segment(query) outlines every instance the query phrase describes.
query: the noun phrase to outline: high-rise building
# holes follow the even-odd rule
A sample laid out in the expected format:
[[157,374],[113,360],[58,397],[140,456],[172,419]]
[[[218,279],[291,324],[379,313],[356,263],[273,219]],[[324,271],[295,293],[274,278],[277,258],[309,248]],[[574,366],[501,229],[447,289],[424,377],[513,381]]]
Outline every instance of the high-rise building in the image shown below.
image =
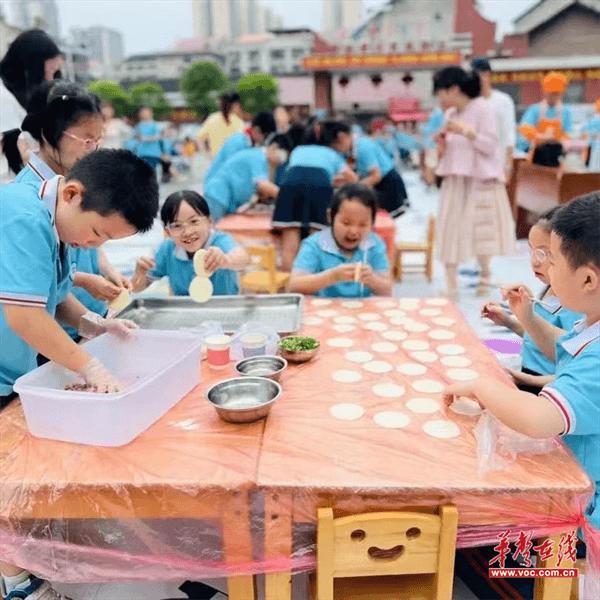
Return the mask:
[[59,22],[57,6],[55,0],[18,0],[6,2],[7,11],[6,18],[9,23],[23,30],[34,28],[39,28],[44,30],[57,41],[60,36]]
[[193,17],[194,35],[203,39],[222,40],[230,40],[249,33],[263,33],[272,28],[278,28],[281,24],[281,20],[268,9],[260,4],[259,0],[193,0]]
[[341,30],[350,31],[357,27],[361,21],[361,16],[362,0],[323,0],[323,21],[322,30],[326,32],[331,32]]
[[95,77],[104,78],[109,78],[115,75],[118,67],[124,58],[124,52],[123,35],[119,31],[103,26],[95,26],[87,28],[77,28],[71,29],[71,36],[73,43],[77,46],[83,46],[89,51],[90,61],[90,69]]

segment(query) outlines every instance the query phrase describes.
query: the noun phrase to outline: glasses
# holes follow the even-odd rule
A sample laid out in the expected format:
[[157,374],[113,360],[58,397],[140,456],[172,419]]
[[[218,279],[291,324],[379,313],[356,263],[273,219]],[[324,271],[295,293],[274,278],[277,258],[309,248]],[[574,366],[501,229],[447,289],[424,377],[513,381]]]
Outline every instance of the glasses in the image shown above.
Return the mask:
[[180,235],[184,232],[186,228],[197,229],[201,227],[206,223],[207,219],[203,218],[197,217],[184,222],[175,222],[167,225],[166,228],[170,233],[176,236]]
[[69,132],[65,131],[64,135],[71,138],[83,143],[84,147],[86,151],[92,151],[97,150],[102,140],[102,137],[96,139],[90,138],[85,139],[75,135]]
[[542,263],[550,260],[550,256],[551,256],[549,251],[541,248],[532,249],[530,251],[530,255],[532,259],[539,263]]

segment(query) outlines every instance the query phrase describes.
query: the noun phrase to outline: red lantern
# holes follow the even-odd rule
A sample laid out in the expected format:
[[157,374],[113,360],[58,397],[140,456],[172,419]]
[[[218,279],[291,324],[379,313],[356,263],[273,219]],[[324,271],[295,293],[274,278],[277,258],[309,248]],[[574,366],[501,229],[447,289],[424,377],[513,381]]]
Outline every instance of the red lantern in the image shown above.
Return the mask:
[[383,79],[381,75],[381,74],[376,73],[378,74],[373,74],[371,77],[371,81],[374,86],[377,87],[382,83]]
[[349,77],[345,75],[343,75],[339,78],[338,83],[342,88],[345,88],[349,83]]

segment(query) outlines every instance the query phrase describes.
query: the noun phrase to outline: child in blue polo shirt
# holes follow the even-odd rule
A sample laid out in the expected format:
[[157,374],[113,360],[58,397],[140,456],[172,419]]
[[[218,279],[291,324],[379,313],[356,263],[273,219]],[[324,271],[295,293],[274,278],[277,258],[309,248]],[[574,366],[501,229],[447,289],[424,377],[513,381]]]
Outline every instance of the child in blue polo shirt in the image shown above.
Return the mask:
[[[99,99],[79,85],[71,82],[54,81],[44,83],[36,89],[28,105],[28,113],[21,126],[39,143],[39,153],[30,153],[27,164],[22,166],[14,182],[31,185],[36,192],[43,181],[52,179],[57,175],[68,175],[76,161],[97,149],[102,136],[103,122]],[[108,310],[107,302],[117,297],[123,288],[130,288],[129,281],[112,267],[102,250],[97,248],[79,248],[71,250],[70,257],[74,270],[72,283],[74,296],[90,310],[104,317]],[[78,338],[76,328],[65,327],[69,334],[74,339]]]
[[[67,177],[58,176],[41,182],[37,191],[31,184],[17,183],[0,186],[0,331],[0,409],[12,400],[14,381],[36,367],[36,354],[41,354],[80,376],[96,392],[118,392],[120,385],[101,363],[67,336],[58,322],[76,327],[88,338],[106,331],[126,337],[135,324],[90,314],[69,291],[71,272],[69,247],[96,247],[107,240],[125,237],[151,228],[158,206],[158,187],[154,173],[143,161],[124,150],[99,150],[80,159]],[[50,585],[16,566],[0,561],[0,595],[8,599],[60,598]]]
[[194,191],[184,190],[172,194],[167,198],[161,210],[161,216],[168,239],[164,240],[156,252],[155,258],[143,257],[138,260],[132,282],[134,291],[138,292],[146,288],[153,281],[168,276],[173,294],[181,296],[189,294],[189,287],[195,276],[193,257],[196,251],[202,248],[206,248],[205,269],[210,274],[214,295],[234,295],[239,293],[239,283],[238,272],[248,265],[249,258],[245,250],[236,243],[228,234],[212,230],[209,207],[205,199]]
[[376,141],[369,137],[361,136],[353,140],[353,153],[356,163],[356,170],[362,184],[375,188],[377,192],[380,207],[386,210],[394,218],[399,216],[405,212],[407,195],[403,180],[395,168],[393,160]]
[[584,317],[569,333],[565,334],[535,313],[530,293],[522,286],[511,289],[507,295],[512,310],[536,344],[557,366],[554,380],[543,388],[538,396],[506,386],[495,380],[482,378],[468,383],[452,385],[445,390],[445,401],[450,404],[455,396],[471,396],[509,427],[533,438],[548,438],[560,436],[578,459],[596,486],[594,498],[585,512],[593,528],[600,529],[600,240],[597,230],[600,219],[600,193],[594,192],[576,199],[563,207],[553,216],[550,246],[550,284],[562,305],[575,312],[583,313]]
[[162,151],[160,142],[162,137],[162,134],[158,123],[154,120],[152,107],[144,106],[138,110],[138,117],[139,121],[134,130],[134,135],[137,142],[136,149],[136,154],[152,167],[155,168],[159,165]]
[[384,242],[372,230],[377,208],[376,196],[371,189],[361,184],[348,184],[339,189],[334,196],[330,209],[331,227],[316,233],[304,240],[294,263],[289,285],[289,291],[326,297],[366,297],[374,295],[391,295],[392,286],[388,259]]
[[355,182],[359,179],[347,164],[343,155],[351,149],[351,127],[345,123],[337,121],[316,122],[309,126],[301,137],[300,144],[295,147],[290,156],[287,170],[281,180],[281,189],[276,202],[272,222],[273,227],[281,231],[281,262],[283,271],[290,271],[299,249],[302,233],[325,228],[328,222],[328,212],[332,198],[334,186]]
[[250,202],[255,194],[262,198],[275,198],[280,190],[273,182],[277,167],[288,159],[289,140],[283,135],[276,135],[270,142],[267,147],[253,148],[238,151],[226,161],[216,174],[205,183],[203,193],[209,206],[212,219],[217,222],[227,214],[234,213],[244,205]]
[[269,139],[276,131],[276,123],[273,114],[269,112],[259,112],[254,117],[249,128],[242,132],[235,133],[229,136],[212,161],[204,176],[204,185],[216,174],[229,158],[239,151],[266,144]]
[[[532,268],[535,275],[546,286],[533,307],[534,312],[541,318],[566,332],[571,330],[576,321],[584,316],[563,307],[549,284],[549,251],[551,235],[551,220],[560,207],[556,207],[543,214],[530,230],[528,237]],[[522,371],[510,371],[520,390],[538,394],[545,383],[551,382],[555,369],[555,364],[544,355],[516,317],[510,315],[497,303],[489,302],[483,306],[482,315],[497,324],[509,328],[523,338],[522,357]]]

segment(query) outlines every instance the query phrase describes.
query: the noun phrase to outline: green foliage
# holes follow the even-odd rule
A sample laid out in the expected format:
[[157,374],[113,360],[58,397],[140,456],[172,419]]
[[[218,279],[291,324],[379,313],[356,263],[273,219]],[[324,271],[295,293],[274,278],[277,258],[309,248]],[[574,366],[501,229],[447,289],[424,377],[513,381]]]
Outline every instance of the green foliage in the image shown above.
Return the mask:
[[278,105],[278,86],[277,81],[272,75],[261,73],[254,73],[243,76],[239,81],[237,86],[237,90],[240,96],[243,109],[247,112],[254,114],[261,111],[270,111]]
[[203,116],[218,109],[218,97],[226,88],[228,84],[228,80],[225,74],[222,70],[216,63],[208,61],[199,61],[192,64],[184,73],[180,82],[180,88],[185,97],[189,107],[193,109],[199,117]]
[[99,97],[103,101],[110,102],[114,109],[117,117],[122,117],[130,114],[131,108],[131,99],[129,95],[118,82],[108,80],[100,80],[89,83],[88,89]]
[[155,120],[163,120],[172,112],[172,108],[164,96],[164,90],[158,83],[150,82],[134,84],[129,90],[131,98],[131,103],[133,112],[137,111],[142,106],[147,106],[153,108]]

